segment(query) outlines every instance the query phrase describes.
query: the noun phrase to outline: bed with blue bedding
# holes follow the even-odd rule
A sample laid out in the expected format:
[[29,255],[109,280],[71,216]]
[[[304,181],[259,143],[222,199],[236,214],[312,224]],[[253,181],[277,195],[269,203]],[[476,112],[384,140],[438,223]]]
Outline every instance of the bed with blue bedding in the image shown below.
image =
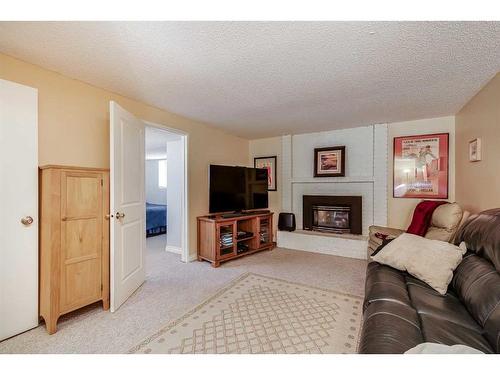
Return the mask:
[[147,237],[152,236],[158,235],[166,233],[167,217],[167,206],[159,204],[154,204],[146,202],[146,233]]

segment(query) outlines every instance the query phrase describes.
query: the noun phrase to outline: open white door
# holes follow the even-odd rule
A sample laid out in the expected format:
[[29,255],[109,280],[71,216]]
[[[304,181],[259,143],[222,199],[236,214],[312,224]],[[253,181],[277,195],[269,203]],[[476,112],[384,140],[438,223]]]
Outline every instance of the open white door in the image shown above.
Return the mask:
[[145,175],[145,124],[114,102],[110,102],[110,207],[111,211],[110,236],[110,307],[112,312],[116,311],[127,299],[145,280],[145,261],[146,239],[145,210],[145,189],[144,185]]
[[38,325],[38,180],[37,89],[0,79],[0,340],[19,334]]

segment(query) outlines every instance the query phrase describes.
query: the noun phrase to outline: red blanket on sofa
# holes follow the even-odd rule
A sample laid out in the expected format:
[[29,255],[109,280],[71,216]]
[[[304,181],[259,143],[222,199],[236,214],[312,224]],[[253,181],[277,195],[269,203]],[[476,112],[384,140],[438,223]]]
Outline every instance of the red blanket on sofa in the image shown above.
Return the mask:
[[414,211],[413,216],[411,223],[406,232],[412,234],[424,237],[431,223],[432,216],[435,209],[439,206],[449,202],[443,201],[434,201],[424,200],[417,205]]

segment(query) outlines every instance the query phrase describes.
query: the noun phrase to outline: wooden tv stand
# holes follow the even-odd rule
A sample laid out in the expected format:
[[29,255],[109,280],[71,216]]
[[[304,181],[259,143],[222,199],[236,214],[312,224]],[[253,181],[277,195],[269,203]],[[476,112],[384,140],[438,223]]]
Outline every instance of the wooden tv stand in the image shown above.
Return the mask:
[[[273,212],[254,213],[249,214],[242,214],[237,216],[225,217],[222,215],[211,215],[201,216],[197,218],[197,231],[198,243],[197,256],[199,261],[205,260],[211,262],[213,267],[218,267],[222,262],[240,257],[264,250],[270,250],[274,248],[273,237]],[[239,238],[238,232],[246,232],[246,235]]]

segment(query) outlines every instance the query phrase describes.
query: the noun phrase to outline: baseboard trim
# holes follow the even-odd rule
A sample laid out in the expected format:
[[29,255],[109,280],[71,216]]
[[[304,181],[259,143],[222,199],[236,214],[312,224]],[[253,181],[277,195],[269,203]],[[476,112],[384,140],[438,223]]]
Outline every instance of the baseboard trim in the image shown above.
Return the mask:
[[168,245],[167,245],[165,249],[165,251],[177,254],[181,254],[182,253],[182,249],[179,247]]

